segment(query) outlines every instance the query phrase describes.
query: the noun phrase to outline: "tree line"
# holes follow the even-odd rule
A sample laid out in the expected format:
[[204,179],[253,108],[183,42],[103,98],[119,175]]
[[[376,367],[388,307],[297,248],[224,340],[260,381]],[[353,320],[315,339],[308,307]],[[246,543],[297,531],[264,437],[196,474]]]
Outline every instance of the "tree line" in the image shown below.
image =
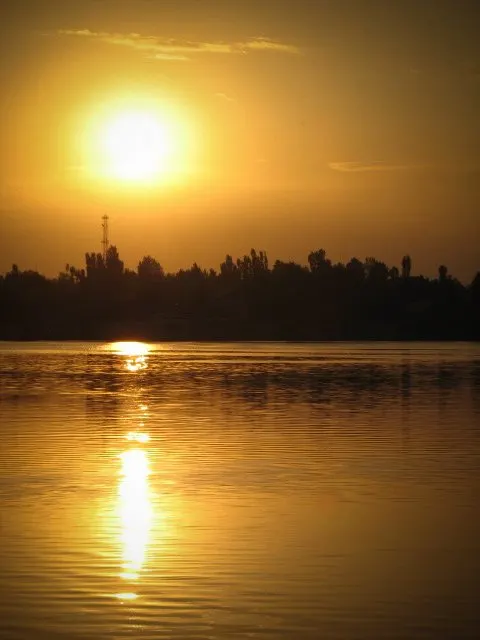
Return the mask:
[[17,265],[0,277],[0,340],[76,339],[83,340],[146,339],[153,340],[478,340],[480,336],[480,271],[467,286],[451,275],[445,265],[440,265],[436,279],[412,274],[412,259],[406,254],[397,266],[389,266],[373,257],[362,260],[353,257],[348,263],[333,263],[322,248],[308,254],[308,266],[278,260],[270,267],[266,252],[254,250],[235,260],[228,254],[218,270],[202,268],[196,263],[175,273],[167,273],[153,256],[144,256],[135,270],[126,269],[116,247],[111,245],[104,255],[96,252],[86,253],[84,269],[68,265],[56,278],[48,278],[35,271],[22,271]]

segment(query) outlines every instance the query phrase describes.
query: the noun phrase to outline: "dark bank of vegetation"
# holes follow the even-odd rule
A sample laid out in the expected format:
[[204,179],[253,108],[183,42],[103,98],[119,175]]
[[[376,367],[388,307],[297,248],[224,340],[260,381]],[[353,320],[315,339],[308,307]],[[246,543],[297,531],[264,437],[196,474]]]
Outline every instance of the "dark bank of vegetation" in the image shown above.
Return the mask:
[[265,252],[252,249],[250,254],[236,260],[227,255],[218,272],[200,268],[197,264],[173,274],[165,273],[159,262],[148,255],[141,260],[136,271],[125,269],[116,248],[111,246],[104,257],[98,253],[87,253],[85,270],[69,266],[57,278],[49,279],[34,271],[21,271],[16,265],[0,279],[0,340],[78,339],[215,340],[478,340],[480,336],[480,271],[469,286],[465,286],[449,274],[446,266],[440,265],[436,279],[413,275],[410,256],[403,257],[400,267],[390,267],[372,257],[363,261],[353,258],[346,264],[333,264],[322,249],[308,255],[309,268],[290,262],[277,261],[271,268]]

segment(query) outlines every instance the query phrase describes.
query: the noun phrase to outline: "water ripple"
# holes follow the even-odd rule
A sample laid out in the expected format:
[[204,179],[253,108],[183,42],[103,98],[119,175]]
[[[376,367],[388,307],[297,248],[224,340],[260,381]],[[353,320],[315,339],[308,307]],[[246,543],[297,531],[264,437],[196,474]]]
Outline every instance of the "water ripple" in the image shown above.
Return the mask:
[[475,638],[480,621],[477,603],[480,569],[480,420],[480,347],[466,344],[200,344],[0,343],[0,566],[0,637],[10,639],[218,638],[333,639]]

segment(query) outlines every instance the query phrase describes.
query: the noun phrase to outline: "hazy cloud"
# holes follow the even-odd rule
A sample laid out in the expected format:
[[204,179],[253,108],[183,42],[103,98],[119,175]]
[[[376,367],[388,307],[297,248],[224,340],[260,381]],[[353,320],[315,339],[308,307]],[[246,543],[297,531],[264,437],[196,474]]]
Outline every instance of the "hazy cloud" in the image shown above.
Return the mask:
[[221,93],[215,93],[215,97],[223,101],[231,103],[235,103],[236,101],[235,99],[231,97],[224,93],[219,92]]
[[328,166],[333,170],[343,172],[357,172],[380,171],[392,171],[406,169],[407,167],[403,165],[395,165],[386,163],[382,161],[375,161],[367,163],[365,162],[347,161],[345,162],[330,162]]
[[222,42],[200,42],[182,41],[151,36],[143,36],[137,33],[124,34],[105,32],[96,32],[85,29],[80,30],[60,30],[56,33],[62,36],[82,37],[114,45],[131,48],[145,53],[156,59],[169,60],[188,60],[192,55],[201,54],[244,54],[250,52],[276,52],[290,54],[299,54],[300,50],[295,46],[263,38],[256,38],[241,42],[226,43]]
[[299,54],[300,50],[296,46],[277,42],[264,38],[257,38],[244,43],[239,44],[238,46],[251,50],[256,51],[274,51],[292,54]]

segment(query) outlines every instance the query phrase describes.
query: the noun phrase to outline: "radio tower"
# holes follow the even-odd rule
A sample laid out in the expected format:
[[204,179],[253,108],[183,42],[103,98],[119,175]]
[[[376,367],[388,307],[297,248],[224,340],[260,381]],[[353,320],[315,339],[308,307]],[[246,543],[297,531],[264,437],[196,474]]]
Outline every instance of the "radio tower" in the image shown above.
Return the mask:
[[103,255],[104,261],[106,261],[107,251],[109,247],[109,234],[108,223],[109,219],[108,215],[104,215],[102,218],[103,240],[102,238]]

